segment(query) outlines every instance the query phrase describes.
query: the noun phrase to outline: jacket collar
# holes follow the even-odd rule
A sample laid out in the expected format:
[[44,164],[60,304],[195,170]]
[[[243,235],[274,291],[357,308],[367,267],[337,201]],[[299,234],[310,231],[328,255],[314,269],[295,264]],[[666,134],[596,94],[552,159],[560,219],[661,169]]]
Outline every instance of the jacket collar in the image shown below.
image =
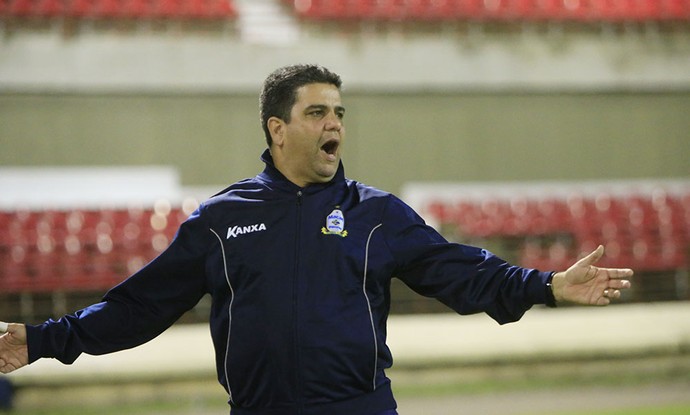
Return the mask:
[[264,171],[257,176],[260,180],[274,188],[292,192],[296,192],[300,190],[308,194],[317,192],[336,183],[345,181],[344,169],[342,161],[341,161],[334,177],[329,182],[323,183],[313,184],[303,188],[289,181],[276,167],[269,149],[267,149],[261,154],[261,159],[265,164]]

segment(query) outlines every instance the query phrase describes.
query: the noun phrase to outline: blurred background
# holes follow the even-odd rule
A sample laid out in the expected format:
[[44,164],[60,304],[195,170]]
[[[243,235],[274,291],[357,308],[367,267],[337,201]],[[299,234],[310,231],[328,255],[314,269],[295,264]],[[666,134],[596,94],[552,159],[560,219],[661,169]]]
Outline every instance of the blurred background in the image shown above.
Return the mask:
[[[437,413],[455,413],[458,406],[488,414],[499,399],[466,398],[469,389],[494,392],[525,383],[538,392],[555,384],[605,378],[607,387],[636,384],[624,397],[643,396],[640,383],[668,386],[643,390],[651,397],[690,389],[689,265],[690,239],[690,0],[0,0],[0,313],[2,319],[37,324],[92,303],[166,247],[180,222],[203,200],[233,182],[261,171],[259,156],[265,146],[258,115],[258,94],[264,77],[281,65],[319,62],[343,76],[347,137],[344,160],[348,177],[398,194],[451,240],[485,247],[516,264],[543,269],[561,269],[602,243],[607,248],[603,264],[635,268],[635,285],[617,305],[596,313],[570,308],[547,312],[537,309],[514,327],[497,329],[483,315],[448,319],[447,309],[394,281],[389,343],[395,356],[399,392],[410,413],[431,413],[430,403],[405,400],[421,393],[452,400]],[[155,412],[226,413],[205,400],[224,402],[221,386],[215,385],[206,323],[209,306],[207,298],[150,348],[93,360],[84,356],[71,368],[43,361],[10,377],[6,403],[21,412],[32,410],[57,411],[88,395],[102,414],[107,402],[176,402]],[[180,365],[178,343],[191,337],[194,332],[196,360]],[[536,413],[519,405],[522,392],[495,410],[502,413]],[[594,370],[603,362],[614,365],[619,377]],[[587,400],[572,399],[573,410]],[[591,392],[593,407],[603,405]]]

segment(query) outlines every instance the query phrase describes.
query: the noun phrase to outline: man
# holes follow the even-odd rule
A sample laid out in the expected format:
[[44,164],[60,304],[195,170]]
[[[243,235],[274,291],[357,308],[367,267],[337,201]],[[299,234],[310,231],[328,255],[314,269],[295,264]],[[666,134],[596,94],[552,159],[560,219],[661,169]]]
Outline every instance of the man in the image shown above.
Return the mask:
[[553,273],[515,267],[479,248],[449,243],[395,196],[345,178],[341,158],[345,134],[339,76],[320,66],[297,65],[278,69],[266,79],[261,95],[261,121],[269,149],[261,156],[267,167],[258,176],[238,182],[202,204],[181,227],[170,247],[156,259],[105,295],[103,301],[60,319],[35,326],[10,324],[0,340],[0,372],[7,373],[46,356],[70,364],[82,353],[102,354],[137,346],[162,333],[207,292],[213,297],[210,323],[219,381],[227,391],[232,415],[272,414],[365,415],[396,414],[396,405],[385,371],[393,362],[386,341],[386,322],[389,310],[391,277],[399,278],[420,294],[436,298],[460,314],[485,312],[500,323],[516,321],[534,304],[576,303],[605,306],[630,284],[631,269],[602,269],[593,265],[604,254],[601,247],[563,272]]

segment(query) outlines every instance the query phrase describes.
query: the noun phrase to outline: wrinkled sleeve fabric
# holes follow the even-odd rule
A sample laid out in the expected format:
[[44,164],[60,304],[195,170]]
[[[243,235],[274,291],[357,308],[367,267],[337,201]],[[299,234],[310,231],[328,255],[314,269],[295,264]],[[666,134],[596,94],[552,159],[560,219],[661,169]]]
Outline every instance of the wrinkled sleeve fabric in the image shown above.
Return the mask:
[[102,302],[90,306],[55,321],[51,319],[39,325],[27,325],[27,340],[30,363],[42,358],[54,358],[66,364],[72,364],[81,353],[97,355],[109,353],[134,347],[153,339],[169,327],[185,312],[194,307],[207,291],[204,269],[206,252],[210,238],[208,228],[198,209],[181,226],[169,247],[150,263],[124,281],[107,292]]
[[395,196],[390,197],[383,219],[386,242],[395,260],[396,266],[395,276],[419,294],[437,299],[458,313],[463,315],[484,312],[501,324],[517,321],[535,304],[546,304],[551,306],[547,293],[547,285],[552,273],[513,266],[486,250],[471,246],[449,242],[435,230],[426,224],[416,212]]

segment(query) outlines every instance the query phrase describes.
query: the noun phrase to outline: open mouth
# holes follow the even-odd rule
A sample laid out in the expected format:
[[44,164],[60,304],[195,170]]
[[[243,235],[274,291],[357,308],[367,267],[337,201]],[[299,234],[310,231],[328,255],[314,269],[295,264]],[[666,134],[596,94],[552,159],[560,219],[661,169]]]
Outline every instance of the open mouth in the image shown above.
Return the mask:
[[321,150],[325,152],[329,157],[329,159],[335,159],[338,147],[339,147],[339,142],[336,140],[329,140],[321,146]]

